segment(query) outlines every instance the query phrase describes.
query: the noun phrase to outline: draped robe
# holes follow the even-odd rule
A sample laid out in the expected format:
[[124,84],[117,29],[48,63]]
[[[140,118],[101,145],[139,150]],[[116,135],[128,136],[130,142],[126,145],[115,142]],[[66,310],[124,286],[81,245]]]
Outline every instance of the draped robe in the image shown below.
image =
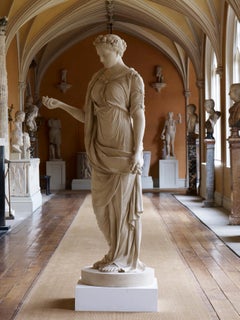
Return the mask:
[[112,264],[116,265],[121,271],[125,271],[143,269],[144,265],[140,262],[139,258],[141,235],[141,223],[140,216],[143,211],[142,202],[141,175],[130,172],[131,157],[133,156],[134,146],[132,116],[139,108],[144,108],[144,85],[141,77],[134,69],[125,67],[108,77],[104,76],[104,70],[100,70],[93,78],[89,85],[85,105],[85,144],[86,150],[92,169],[92,198],[93,206],[97,221],[100,229],[103,233],[109,245],[109,251],[100,262],[97,267]]

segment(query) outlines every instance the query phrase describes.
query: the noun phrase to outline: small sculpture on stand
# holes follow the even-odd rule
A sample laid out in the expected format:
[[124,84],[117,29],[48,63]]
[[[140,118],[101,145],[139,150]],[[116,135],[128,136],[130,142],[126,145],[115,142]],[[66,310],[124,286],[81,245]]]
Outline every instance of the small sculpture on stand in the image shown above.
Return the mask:
[[61,155],[61,121],[58,119],[50,119],[48,120],[49,132],[49,160],[62,160]]
[[15,115],[14,128],[12,132],[11,139],[11,150],[12,154],[15,154],[14,159],[16,155],[20,160],[21,158],[21,156],[23,144],[23,123],[25,119],[25,112],[21,111],[17,111]]
[[39,108],[35,105],[33,103],[33,99],[31,95],[29,97],[28,95],[27,101],[25,106],[26,114],[25,125],[30,138],[31,146],[30,150],[31,158],[33,158],[36,156],[37,140],[37,133],[38,127],[36,122],[36,118],[38,117]]
[[72,85],[68,83],[67,82],[67,69],[62,69],[61,72],[61,81],[57,86],[60,90],[61,92],[65,93],[68,89],[72,87]]
[[160,92],[162,88],[166,86],[166,83],[164,83],[164,78],[162,72],[162,67],[159,65],[158,64],[155,68],[155,70],[156,82],[151,83],[151,86],[156,89],[157,92]]
[[213,135],[214,131],[214,127],[217,121],[220,117],[221,116],[221,112],[217,111],[215,111],[214,106],[215,108],[215,103],[213,99],[207,99],[206,101],[205,99],[204,105],[206,112],[210,115],[205,123],[205,126],[207,133],[206,139],[214,139]]
[[229,111],[229,126],[231,129],[231,137],[239,137],[240,123],[240,83],[235,83],[230,86],[230,90],[229,94],[232,101],[233,99],[234,103],[230,108]]
[[175,158],[175,154],[174,147],[176,131],[176,125],[181,123],[181,115],[179,112],[178,117],[177,121],[176,119],[175,121],[173,112],[168,112],[168,116],[166,120],[165,121],[164,127],[161,134],[161,138],[164,142],[166,146],[166,158],[171,158],[169,157]]
[[229,223],[232,225],[240,225],[240,199],[239,195],[240,185],[240,161],[239,163],[240,155],[240,138],[239,134],[240,126],[240,83],[235,83],[230,86],[230,90],[229,94],[231,99],[234,103],[229,110],[229,126],[231,129],[231,134],[228,140],[230,148],[230,156],[231,164],[230,168],[231,172],[231,213],[229,217]]
[[188,104],[187,107],[187,134],[190,135],[198,135],[199,131],[199,121],[198,116],[196,112],[196,106],[193,104]]

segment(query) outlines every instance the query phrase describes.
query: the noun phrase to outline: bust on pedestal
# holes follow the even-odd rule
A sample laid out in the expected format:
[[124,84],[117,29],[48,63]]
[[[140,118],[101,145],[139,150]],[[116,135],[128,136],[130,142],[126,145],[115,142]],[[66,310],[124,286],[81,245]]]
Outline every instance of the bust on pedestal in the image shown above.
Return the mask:
[[215,103],[213,99],[207,99],[204,103],[205,109],[209,115],[208,119],[205,123],[206,133],[207,133],[206,137],[204,141],[206,148],[206,198],[204,201],[204,206],[207,207],[212,207],[215,205],[214,198],[214,164],[215,144],[215,140],[213,136],[214,131],[214,127],[217,121],[220,117],[221,116],[221,112],[217,111],[214,110]]
[[240,185],[240,161],[239,163],[240,155],[240,138],[239,134],[240,126],[240,83],[235,83],[230,86],[230,94],[229,92],[230,97],[234,102],[234,103],[229,110],[229,125],[231,129],[231,135],[228,140],[230,146],[231,168],[231,180],[232,198],[231,196],[232,201],[231,212],[229,219],[230,224],[235,225],[240,225],[240,199],[239,195]]

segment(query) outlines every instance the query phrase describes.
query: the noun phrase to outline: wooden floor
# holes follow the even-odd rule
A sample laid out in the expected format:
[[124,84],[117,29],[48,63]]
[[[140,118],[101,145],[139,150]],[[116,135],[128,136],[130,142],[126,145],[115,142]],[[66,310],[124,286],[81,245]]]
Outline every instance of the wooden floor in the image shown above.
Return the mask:
[[[38,276],[44,268],[73,220],[86,195],[84,192],[63,192],[54,196],[51,200],[44,204],[42,209],[36,212],[6,234],[0,238],[0,319],[9,320],[14,318],[26,295],[32,287]],[[201,288],[206,300],[211,306],[213,315],[212,319],[231,320],[240,319],[240,259],[213,233],[197,219],[169,193],[147,193],[159,213],[159,218],[167,227],[172,240],[181,254],[183,260],[191,271]]]

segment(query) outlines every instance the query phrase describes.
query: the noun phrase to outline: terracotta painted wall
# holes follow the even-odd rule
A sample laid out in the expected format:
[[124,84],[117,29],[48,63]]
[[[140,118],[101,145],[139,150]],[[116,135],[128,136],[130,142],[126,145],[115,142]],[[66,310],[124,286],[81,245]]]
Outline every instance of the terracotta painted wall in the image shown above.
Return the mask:
[[[126,40],[128,47],[124,55],[124,62],[128,65],[134,68],[142,75],[145,85],[146,125],[146,130],[144,140],[144,149],[152,151],[150,174],[153,178],[158,179],[158,162],[161,157],[161,153],[162,143],[160,137],[163,126],[166,116],[169,111],[173,111],[175,115],[181,112],[183,122],[177,128],[175,147],[176,156],[179,161],[179,178],[184,179],[186,175],[185,112],[185,101],[183,93],[183,87],[181,79],[174,66],[167,57],[155,48],[140,40],[129,35],[117,33]],[[93,73],[102,67],[92,43],[96,36],[86,39],[75,45],[60,56],[52,63],[45,74],[41,84],[41,95],[46,95],[54,97],[67,103],[78,107],[82,107],[84,103],[86,89]],[[83,134],[83,125],[75,120],[62,110],[48,110],[43,105],[40,109],[40,114],[42,118],[42,123],[39,133],[39,151],[41,162],[41,174],[45,173],[45,163],[48,158],[48,133],[47,120],[50,118],[59,118],[62,123],[62,155],[66,163],[67,186],[70,187],[72,178],[76,178],[76,153],[79,151],[84,151]],[[150,85],[155,79],[154,69],[157,64],[162,66],[164,78],[167,85],[160,93],[156,92]],[[64,68],[68,69],[67,80],[72,86],[66,93],[61,93],[56,86],[60,80],[60,70]],[[198,103],[197,92],[193,83],[193,94],[190,99],[192,103]]]
[[[15,112],[19,110],[19,104],[18,75],[18,63],[17,56],[18,58],[17,49],[16,37],[11,43],[11,44],[7,52],[6,63],[7,72],[8,84],[8,93],[9,91],[8,98],[8,106],[14,105],[13,106],[12,116],[14,119]],[[13,125],[10,125],[10,131],[12,126]]]

